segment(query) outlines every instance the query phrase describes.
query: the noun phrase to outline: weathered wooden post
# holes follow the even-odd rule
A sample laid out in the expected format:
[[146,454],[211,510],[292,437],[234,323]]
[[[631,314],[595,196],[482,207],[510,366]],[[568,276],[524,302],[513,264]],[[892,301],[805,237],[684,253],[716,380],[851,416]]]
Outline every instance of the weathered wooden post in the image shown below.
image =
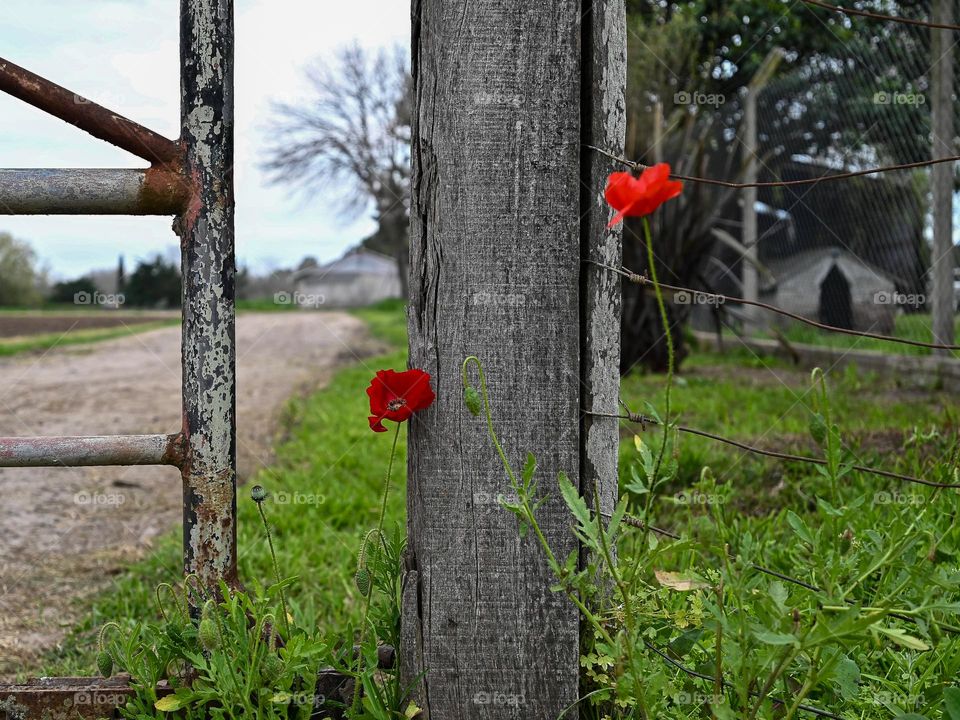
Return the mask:
[[594,479],[607,509],[616,497],[617,421],[583,415],[582,410],[617,412],[620,290],[616,277],[584,261],[620,262],[619,235],[604,228],[610,216],[601,194],[612,163],[582,146],[587,143],[622,154],[625,128],[625,18],[623,0],[582,4],[573,0],[471,2],[467,0],[414,0],[413,71],[416,87],[412,156],[410,363],[433,373],[438,401],[411,425],[408,500],[409,530],[408,569],[404,585],[404,667],[409,681],[422,674],[416,698],[426,715],[437,720],[464,718],[554,718],[578,697],[579,626],[576,610],[561,596],[550,592],[551,577],[538,545],[530,538],[520,540],[515,518],[498,505],[497,495],[509,492],[507,479],[481,421],[469,414],[462,401],[460,366],[466,355],[477,354],[487,369],[496,423],[509,458],[520,467],[528,450],[538,456],[540,489],[551,497],[539,513],[546,535],[561,557],[576,549],[569,515],[556,495],[556,473],[564,470],[591,498]]
[[[953,203],[955,163],[938,163],[931,168],[933,233],[933,242],[931,264],[931,283],[932,339],[933,343],[954,344],[954,318],[956,303],[953,286],[955,269],[957,265],[953,239]],[[932,131],[932,159],[953,156],[955,143],[953,90],[954,86],[954,39],[952,30],[932,29],[931,47],[932,65],[930,70],[932,99],[931,115]],[[953,0],[934,0],[931,19],[936,23],[949,24],[954,23]],[[934,351],[938,354],[950,355],[949,351]]]
[[[759,169],[758,158],[757,100],[778,66],[783,54],[781,48],[773,48],[766,57],[746,89],[741,142],[745,158],[743,183],[749,184],[757,182]],[[759,298],[759,256],[757,214],[757,187],[746,187],[742,193],[742,206],[741,211],[742,225],[741,242],[744,252],[742,260],[742,297],[755,303]],[[755,331],[760,318],[756,308],[748,305],[739,308],[746,320],[745,329],[749,332]]]

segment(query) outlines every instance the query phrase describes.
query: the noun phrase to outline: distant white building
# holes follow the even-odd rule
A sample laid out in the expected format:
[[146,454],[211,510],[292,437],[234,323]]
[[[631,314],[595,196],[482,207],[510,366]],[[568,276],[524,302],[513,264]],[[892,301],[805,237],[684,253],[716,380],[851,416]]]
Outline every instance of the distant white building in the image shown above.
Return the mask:
[[[766,263],[771,275],[762,289],[762,299],[778,307],[830,325],[851,329],[888,333],[893,331],[896,312],[905,304],[894,281],[882,271],[840,248],[826,247],[802,252],[785,259]],[[791,322],[779,317],[778,322]]]
[[363,248],[354,248],[339,259],[322,266],[304,268],[293,274],[294,300],[299,306],[318,309],[329,308],[358,307],[373,304],[382,300],[402,297],[397,262],[394,258]]

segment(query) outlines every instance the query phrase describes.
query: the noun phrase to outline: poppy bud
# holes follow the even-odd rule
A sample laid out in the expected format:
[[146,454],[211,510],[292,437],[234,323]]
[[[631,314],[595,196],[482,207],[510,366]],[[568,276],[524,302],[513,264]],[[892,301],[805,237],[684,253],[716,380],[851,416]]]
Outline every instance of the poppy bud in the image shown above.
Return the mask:
[[464,392],[464,398],[466,406],[473,416],[479,416],[482,408],[482,403],[480,394],[473,386],[466,386]]
[[929,626],[930,635],[932,640],[934,641],[934,645],[938,645],[942,638],[942,634],[939,623],[935,622],[931,622]]
[[113,670],[113,659],[109,652],[105,651],[101,651],[97,654],[96,661],[97,667],[99,672],[102,677],[107,678],[111,677]]
[[283,671],[283,663],[279,656],[271,654],[265,658],[261,667],[261,675],[266,685],[271,685],[279,678]]
[[362,596],[366,597],[369,593],[371,589],[371,578],[369,570],[365,567],[360,567],[355,574],[355,583]]
[[219,647],[219,639],[214,621],[209,618],[205,618],[200,623],[198,629],[198,637],[201,647],[208,652],[215,650]]

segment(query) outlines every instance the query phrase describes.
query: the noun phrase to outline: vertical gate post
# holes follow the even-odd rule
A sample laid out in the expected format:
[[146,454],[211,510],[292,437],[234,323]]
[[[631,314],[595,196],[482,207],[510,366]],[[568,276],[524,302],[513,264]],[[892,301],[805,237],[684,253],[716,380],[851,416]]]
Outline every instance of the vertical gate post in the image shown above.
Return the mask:
[[182,248],[183,308],[183,429],[186,446],[183,468],[184,516],[184,568],[186,573],[196,573],[204,584],[213,588],[219,578],[236,583],[236,448],[235,367],[233,137],[233,0],[181,0],[181,115],[186,177],[194,184],[192,201],[176,223]]
[[[932,339],[933,343],[954,344],[954,318],[956,303],[953,287],[954,271],[957,263],[953,240],[953,202],[955,163],[938,163],[931,168],[932,196],[933,240],[931,270],[932,314]],[[933,100],[931,109],[932,135],[932,158],[937,159],[954,154],[954,32],[946,29],[931,29],[931,41],[932,63],[930,71]],[[954,22],[954,0],[933,0],[932,19],[936,23],[950,24]],[[950,355],[950,351],[934,351],[938,354]]]
[[[619,366],[610,318],[596,319],[591,313],[618,314],[617,285],[585,270],[584,253],[615,259],[617,236],[599,231],[609,215],[599,204],[603,167],[580,152],[583,138],[622,150],[625,18],[622,1],[585,3],[574,0],[475,2],[468,0],[413,0],[413,64],[416,98],[413,120],[411,204],[410,363],[433,374],[438,401],[410,424],[407,573],[404,579],[403,666],[408,681],[419,681],[416,699],[427,718],[553,718],[578,698],[579,622],[576,610],[562,595],[549,591],[552,580],[541,550],[531,534],[521,540],[515,517],[499,506],[498,494],[510,494],[508,481],[482,421],[469,414],[462,400],[460,364],[473,353],[485,363],[496,427],[511,463],[522,466],[527,450],[537,455],[540,493],[550,495],[538,514],[545,535],[561,559],[578,550],[569,514],[558,496],[555,476],[562,470],[577,484],[588,474],[603,477],[605,504],[615,477],[616,423],[581,424],[581,403],[597,400],[606,411]],[[585,461],[585,437],[591,438],[592,459]],[[595,50],[594,37],[609,45]],[[586,342],[584,329],[599,333]]]

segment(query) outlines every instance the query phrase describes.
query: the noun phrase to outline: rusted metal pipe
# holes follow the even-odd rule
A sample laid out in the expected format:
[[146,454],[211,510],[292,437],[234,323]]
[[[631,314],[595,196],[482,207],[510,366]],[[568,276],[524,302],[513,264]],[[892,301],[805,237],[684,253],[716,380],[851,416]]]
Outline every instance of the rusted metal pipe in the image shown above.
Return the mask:
[[0,57],[0,90],[67,122],[102,140],[106,141],[154,164],[173,164],[179,159],[180,151],[177,143],[157,133],[21,67]]
[[[135,694],[128,675],[123,675],[110,678],[85,678],[79,677],[41,678],[21,684],[0,684],[0,720],[12,720],[40,718],[70,718],[74,720],[114,717],[117,710],[125,705]],[[158,688],[158,695],[166,695],[172,692],[171,687]]]
[[161,168],[144,169],[0,169],[0,215],[42,215],[63,214],[82,215],[175,215],[184,208],[190,194],[188,184],[178,173]]
[[92,436],[82,437],[14,437],[0,438],[0,467],[55,467],[154,465],[169,465],[178,467],[183,463],[182,434],[168,435]]
[[197,575],[206,586],[215,590],[220,579],[236,586],[236,479],[235,288],[233,163],[234,122],[233,65],[233,3],[204,0],[181,0],[181,137],[185,152],[184,170],[196,189],[187,209],[175,223],[182,245],[183,310],[182,339],[184,436],[186,448],[183,476],[184,569]]

